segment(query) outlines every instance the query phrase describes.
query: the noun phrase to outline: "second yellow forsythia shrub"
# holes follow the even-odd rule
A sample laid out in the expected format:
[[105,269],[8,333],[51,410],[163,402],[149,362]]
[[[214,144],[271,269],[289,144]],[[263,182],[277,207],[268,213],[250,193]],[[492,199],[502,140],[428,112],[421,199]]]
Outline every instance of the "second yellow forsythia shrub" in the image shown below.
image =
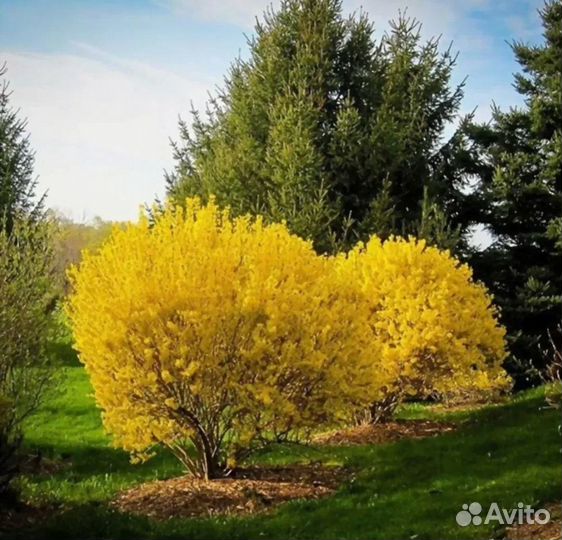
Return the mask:
[[281,439],[310,430],[320,424],[349,418],[355,407],[364,407],[366,398],[373,395],[379,377],[374,362],[378,359],[368,323],[369,305],[342,273],[334,273],[330,260],[316,255],[310,244],[289,233],[284,225],[264,225],[260,219],[233,218],[212,203],[202,208],[197,200],[189,200],[186,209],[167,209],[152,225],[146,217],[122,230],[116,229],[98,253],[85,255],[81,266],[70,271],[74,291],[67,305],[79,354],[91,378],[97,402],[102,409],[105,428],[113,435],[115,444],[144,459],[156,444],[165,444],[194,475],[210,478],[222,474],[231,461],[248,449],[269,439]]
[[348,275],[348,280],[355,283],[372,305],[371,326],[379,357],[373,359],[384,373],[387,381],[382,393],[382,401],[394,406],[406,397],[424,398],[432,396],[444,397],[488,395],[509,388],[511,381],[501,366],[506,354],[504,328],[498,324],[496,310],[484,286],[473,281],[471,268],[461,264],[446,252],[427,246],[423,240],[390,239],[384,242],[374,236],[365,246],[360,245],[348,254],[339,256],[336,260],[339,271]]

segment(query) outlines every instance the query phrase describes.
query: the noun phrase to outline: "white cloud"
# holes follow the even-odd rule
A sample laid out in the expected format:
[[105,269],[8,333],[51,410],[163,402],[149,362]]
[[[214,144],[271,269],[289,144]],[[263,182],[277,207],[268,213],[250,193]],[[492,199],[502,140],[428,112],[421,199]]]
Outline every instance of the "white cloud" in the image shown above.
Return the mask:
[[[222,80],[199,73],[178,74],[149,64],[114,55],[85,43],[73,42],[73,54],[26,53],[17,51],[0,51],[0,59],[8,62],[8,76],[14,90],[13,102],[29,120],[32,144],[37,153],[36,170],[40,177],[40,188],[49,190],[49,204],[74,213],[75,217],[99,215],[105,218],[121,219],[134,217],[140,204],[163,192],[163,169],[173,165],[168,138],[177,136],[177,114],[187,111],[191,99],[198,108],[206,101],[206,91]],[[511,2],[507,0],[344,0],[344,11],[363,9],[369,13],[378,33],[388,29],[388,20],[396,17],[399,10],[408,7],[408,14],[423,22],[425,35],[443,34],[444,45],[454,40],[454,48],[462,50],[455,76],[459,79],[470,73],[463,106],[466,111],[478,106],[477,118],[487,120],[492,97],[502,105],[515,102],[510,73],[506,73],[506,85],[501,87],[488,84],[487,73],[496,73],[500,67],[492,65],[487,51],[492,47],[491,39],[469,20],[471,10],[501,9],[508,25],[523,32],[530,28],[518,17],[509,18]],[[153,0],[191,18],[232,24],[247,30],[252,28],[255,17],[270,5],[277,7],[280,0]],[[521,0],[530,13],[540,0]]]
[[[483,32],[477,23],[468,22],[468,16],[476,10],[482,13],[500,13],[514,35],[523,38],[529,37],[536,29],[538,22],[537,8],[541,5],[542,0],[518,0],[526,15],[513,15],[513,0],[343,0],[343,8],[345,13],[361,11],[367,12],[374,23],[376,32],[381,33],[388,29],[388,21],[396,18],[399,12],[404,12],[420,21],[423,27],[422,34],[427,37],[442,35],[445,45],[453,41],[456,49],[478,53],[482,53],[492,47],[492,41],[489,35]],[[206,21],[230,24],[250,31],[253,27],[257,15],[259,19],[267,8],[278,8],[281,0],[207,0],[203,2],[199,0],[153,0],[179,14]]]
[[152,201],[155,195],[163,192],[163,169],[172,165],[169,137],[176,136],[178,114],[186,110],[191,99],[198,107],[203,103],[212,81],[200,77],[188,78],[139,62],[122,59],[83,44],[77,44],[81,54],[43,54],[0,51],[0,57],[8,63],[8,77],[13,91],[12,104],[27,118],[32,145],[36,152],[36,169],[41,190],[48,190],[48,204],[70,213],[77,219],[99,215],[104,218],[127,219],[136,217],[140,204]]
[[160,4],[165,6],[173,10],[179,14],[192,16],[208,22],[218,22],[236,25],[242,28],[251,28],[257,15],[261,15],[266,8],[271,5],[276,8],[279,4],[279,0],[270,1],[262,0],[155,0]]
[[[399,10],[404,11],[422,21],[427,32],[431,35],[450,30],[452,26],[460,20],[467,11],[476,8],[486,8],[490,6],[493,0],[344,0],[343,7],[346,12],[363,10],[369,13],[376,24],[377,29],[386,29],[388,20],[393,19],[397,16]],[[247,29],[252,28],[256,17],[261,15],[269,7],[278,8],[280,0],[207,0],[203,3],[199,0],[154,0],[159,4],[165,6],[179,14],[185,15],[202,20],[231,24]]]

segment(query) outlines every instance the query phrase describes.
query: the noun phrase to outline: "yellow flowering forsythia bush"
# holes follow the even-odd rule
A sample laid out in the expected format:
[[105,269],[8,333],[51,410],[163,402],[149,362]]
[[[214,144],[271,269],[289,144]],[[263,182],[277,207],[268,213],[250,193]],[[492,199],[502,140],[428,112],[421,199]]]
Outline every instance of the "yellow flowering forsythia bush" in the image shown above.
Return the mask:
[[348,275],[348,281],[353,282],[371,302],[372,310],[370,322],[379,357],[374,359],[386,379],[381,399],[374,400],[370,411],[372,420],[376,421],[387,415],[400,402],[406,398],[449,397],[468,396],[473,397],[486,396],[510,388],[510,379],[501,366],[506,355],[505,342],[505,330],[497,322],[495,309],[485,287],[473,281],[471,268],[461,264],[446,252],[427,246],[423,240],[390,239],[384,243],[374,236],[365,246],[360,245],[348,254],[340,256],[335,260],[340,272]]
[[377,384],[376,353],[369,324],[370,305],[342,272],[335,272],[331,260],[316,255],[310,244],[289,233],[284,225],[264,225],[260,219],[230,218],[228,211],[219,210],[213,202],[202,208],[197,200],[189,200],[186,209],[167,209],[151,224],[145,215],[138,223],[115,231],[97,254],[86,254],[79,268],[74,268],[70,275],[74,291],[67,305],[78,350],[90,376],[106,429],[114,436],[114,443],[141,459],[149,457],[155,444],[168,446],[191,473],[208,479],[223,474],[245,451],[270,441],[302,436],[320,424],[348,420],[357,408],[365,407]]
[[85,255],[82,263],[69,274],[74,290],[67,307],[80,357],[90,375],[106,429],[113,435],[115,443],[140,459],[148,458],[157,443],[169,447],[193,475],[210,478],[222,475],[245,453],[269,442],[304,437],[320,425],[347,422],[369,408],[375,420],[405,398],[487,394],[507,388],[510,382],[500,365],[505,355],[504,330],[497,323],[491,300],[483,287],[473,282],[470,269],[443,252],[415,240],[390,240],[384,243],[376,238],[348,253],[331,258],[316,255],[310,244],[289,233],[284,225],[265,225],[260,218],[234,218],[213,203],[202,207],[197,199],[190,199],[186,207],[165,209],[152,224],[146,216],[124,229],[116,229],[98,253]]

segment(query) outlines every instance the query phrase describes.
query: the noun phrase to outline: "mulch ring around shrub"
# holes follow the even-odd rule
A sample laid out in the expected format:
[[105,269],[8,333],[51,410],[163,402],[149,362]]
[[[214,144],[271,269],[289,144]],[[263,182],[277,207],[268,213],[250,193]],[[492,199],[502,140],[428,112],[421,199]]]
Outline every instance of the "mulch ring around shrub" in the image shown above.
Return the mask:
[[237,469],[231,477],[207,481],[187,476],[161,481],[146,483],[121,493],[111,504],[121,512],[147,516],[161,520],[177,517],[206,517],[220,515],[235,515],[250,514],[268,510],[287,501],[298,499],[317,499],[334,493],[340,484],[351,477],[352,473],[349,469],[312,464],[283,467],[253,467]]
[[456,428],[455,424],[444,422],[438,422],[426,420],[405,420],[401,421],[394,421],[375,424],[366,424],[341,430],[320,434],[313,438],[313,442],[317,444],[337,446],[344,445],[361,445],[380,444],[392,442],[407,438],[416,439],[431,437],[444,433],[452,431]]
[[543,525],[535,524],[526,524],[506,528],[506,538],[509,540],[562,540],[562,503],[551,504],[546,506],[551,516],[549,523]]

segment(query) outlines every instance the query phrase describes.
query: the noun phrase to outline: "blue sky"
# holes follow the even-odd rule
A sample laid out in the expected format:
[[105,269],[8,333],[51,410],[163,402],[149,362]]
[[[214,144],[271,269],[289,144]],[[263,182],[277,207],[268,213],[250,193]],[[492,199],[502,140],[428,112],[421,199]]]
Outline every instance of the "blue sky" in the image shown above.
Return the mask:
[[[233,58],[246,52],[245,34],[251,33],[254,19],[271,2],[255,0],[0,0],[0,63],[7,61],[14,103],[28,119],[41,190],[48,190],[48,204],[81,221],[97,215],[105,219],[134,219],[141,204],[164,192],[163,170],[172,166],[169,138],[176,138],[178,114],[186,117],[191,102],[202,107],[208,91],[220,84]],[[451,42],[460,55],[455,80],[468,76],[463,113],[478,107],[477,118],[487,120],[492,99],[504,108],[521,102],[512,87],[512,73],[518,70],[506,41],[517,40],[535,42],[540,40],[540,21],[536,12],[543,0],[343,0],[346,13],[362,8],[369,13],[379,35],[388,28],[387,21],[405,8],[422,22],[426,36],[441,34],[444,46]]]

